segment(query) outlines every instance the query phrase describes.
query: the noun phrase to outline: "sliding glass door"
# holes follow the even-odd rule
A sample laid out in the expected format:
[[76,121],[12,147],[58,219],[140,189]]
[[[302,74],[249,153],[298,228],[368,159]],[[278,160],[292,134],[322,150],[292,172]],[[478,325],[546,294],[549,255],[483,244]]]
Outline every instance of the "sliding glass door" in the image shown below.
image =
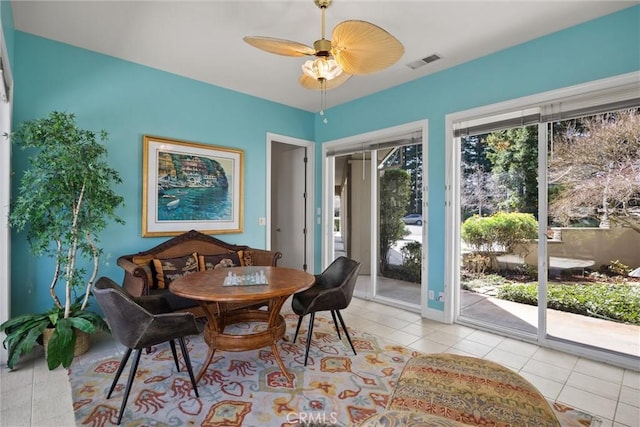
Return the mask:
[[555,339],[575,342],[588,346],[637,357],[640,352],[640,281],[632,271],[640,266],[640,110],[633,108],[613,111],[561,120],[546,124],[548,140],[547,186],[548,190],[547,217],[548,232],[547,239],[548,270],[547,281],[547,335]]
[[408,145],[388,147],[374,151],[377,167],[376,173],[377,183],[377,213],[378,222],[377,279],[375,283],[375,296],[419,310],[421,295],[423,247],[423,230],[426,225],[422,209],[422,168],[423,164],[421,143]]
[[[533,240],[537,237],[538,187],[537,173],[538,167],[538,125],[507,127],[496,126],[495,130],[474,135],[465,135],[460,138],[461,179],[459,187],[461,228],[460,316],[468,322],[511,331],[515,334],[537,336],[538,318],[536,307],[518,302],[511,298],[503,298],[513,284],[520,284],[527,287],[532,294],[536,295],[538,291],[536,271],[536,253],[531,254],[532,249],[517,242],[519,235]],[[532,254],[532,259],[525,261]]]
[[423,206],[424,171],[422,127],[410,133],[403,131],[382,138],[369,135],[359,138],[354,142],[335,145],[326,155],[327,172],[331,174],[331,182],[327,184],[333,188],[331,203],[333,211],[333,220],[327,261],[343,254],[362,263],[355,296],[373,299],[421,312],[423,273],[423,250],[426,240],[426,217]]
[[[626,366],[636,366],[640,358],[640,193],[640,99],[629,96],[637,91],[637,82],[589,93],[579,93],[551,102],[542,99],[537,103],[528,100],[520,106],[504,110],[499,107],[484,116],[475,112],[463,120],[452,121],[454,144],[452,172],[459,170],[459,176],[452,180],[455,184],[454,238],[459,239],[458,262],[452,261],[457,297],[454,320],[563,349],[580,348],[582,353]],[[635,85],[635,91],[626,89],[629,84]]]

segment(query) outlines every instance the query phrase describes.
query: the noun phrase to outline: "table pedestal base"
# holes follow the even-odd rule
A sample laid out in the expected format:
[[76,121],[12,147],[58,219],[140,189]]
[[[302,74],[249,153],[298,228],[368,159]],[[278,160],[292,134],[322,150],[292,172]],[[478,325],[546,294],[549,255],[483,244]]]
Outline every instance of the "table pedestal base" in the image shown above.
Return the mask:
[[[204,340],[209,348],[207,357],[196,377],[196,384],[202,378],[212,360],[216,350],[229,351],[246,351],[271,346],[276,361],[280,369],[289,382],[293,381],[291,375],[286,371],[277,347],[277,342],[285,335],[286,327],[284,317],[278,313],[285,299],[277,298],[269,301],[269,310],[239,310],[228,312],[221,311],[220,315],[215,316],[205,304],[201,304],[207,316],[208,320],[204,330]],[[259,322],[267,324],[266,330],[245,334],[229,334],[223,332],[226,326],[239,323]]]

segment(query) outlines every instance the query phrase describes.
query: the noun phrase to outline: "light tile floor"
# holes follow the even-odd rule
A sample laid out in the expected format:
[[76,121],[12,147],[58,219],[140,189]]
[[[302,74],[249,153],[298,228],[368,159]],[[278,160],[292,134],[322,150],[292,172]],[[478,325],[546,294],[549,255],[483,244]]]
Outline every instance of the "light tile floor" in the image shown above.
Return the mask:
[[[535,385],[548,398],[588,412],[602,419],[602,427],[640,427],[640,372],[620,368],[460,325],[447,325],[424,319],[415,313],[365,300],[354,298],[349,308],[343,311],[345,322],[350,327],[368,332],[422,352],[446,352],[485,358],[502,364],[518,372]],[[2,365],[0,381],[1,400],[0,427],[43,426],[61,427],[74,425],[70,388],[66,370],[60,368],[49,372],[40,349],[25,359],[18,370],[10,372]],[[90,351],[73,362],[85,363],[122,350],[109,337],[94,337]]]

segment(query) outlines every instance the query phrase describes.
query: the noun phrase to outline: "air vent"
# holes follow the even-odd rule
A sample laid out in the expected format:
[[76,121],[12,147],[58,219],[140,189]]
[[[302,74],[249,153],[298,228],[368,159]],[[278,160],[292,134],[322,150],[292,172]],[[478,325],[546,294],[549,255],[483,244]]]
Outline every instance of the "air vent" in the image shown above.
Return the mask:
[[408,67],[415,70],[416,69],[435,61],[441,59],[441,57],[437,54],[433,54],[431,55],[426,57],[412,62],[407,64]]

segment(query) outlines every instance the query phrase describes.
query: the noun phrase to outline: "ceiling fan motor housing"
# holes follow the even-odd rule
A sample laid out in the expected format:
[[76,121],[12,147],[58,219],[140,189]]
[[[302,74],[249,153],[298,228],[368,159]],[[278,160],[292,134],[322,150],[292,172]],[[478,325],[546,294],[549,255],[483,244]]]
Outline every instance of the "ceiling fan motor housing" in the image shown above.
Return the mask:
[[326,39],[321,39],[314,42],[315,56],[320,57],[326,57],[330,56],[330,52],[332,47],[331,45],[331,41]]

